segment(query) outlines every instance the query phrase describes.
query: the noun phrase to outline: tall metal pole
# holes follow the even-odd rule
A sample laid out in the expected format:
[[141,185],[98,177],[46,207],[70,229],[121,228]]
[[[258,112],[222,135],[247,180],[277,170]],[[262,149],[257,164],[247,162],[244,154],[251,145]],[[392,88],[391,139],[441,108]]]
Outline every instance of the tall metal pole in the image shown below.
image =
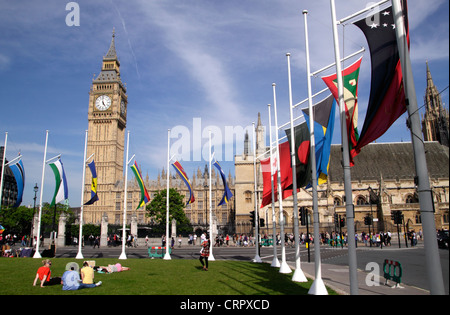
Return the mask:
[[259,213],[257,203],[258,205],[257,198],[257,181],[256,160],[257,159],[256,152],[256,145],[255,128],[255,124],[254,122],[252,123],[253,129],[253,159],[254,181],[254,204],[255,210],[254,208],[255,216],[255,236],[254,234],[255,240],[255,244],[256,252],[255,257],[253,260],[253,262],[261,263],[262,261],[259,254]]
[[86,159],[87,140],[88,138],[88,130],[86,130],[85,133],[85,144],[84,148],[83,165],[82,178],[81,201],[80,209],[79,228],[79,237],[78,252],[76,258],[77,259],[82,259],[84,258],[82,252],[82,236],[83,238],[82,231],[83,222],[84,192],[85,179]]
[[408,112],[410,125],[412,143],[414,154],[417,179],[417,183],[423,231],[426,266],[431,295],[444,295],[445,291],[439,253],[436,238],[436,231],[432,193],[430,186],[427,166],[424,146],[421,135],[421,127],[411,63],[408,48],[403,15],[400,0],[392,0],[395,28],[400,59],[401,63],[406,100],[406,104]]
[[[272,105],[268,104],[269,129],[270,149],[270,166],[271,190],[272,204],[271,202],[272,210],[272,216],[273,238],[272,236],[273,242],[273,259],[270,267],[281,267],[277,256],[276,235],[276,225],[275,204],[274,181],[273,183],[274,166],[273,168],[274,158],[272,144],[272,129],[271,110],[271,106]],[[278,151],[279,147],[276,147],[277,152]],[[268,221],[266,224],[268,225]]]
[[[283,197],[281,185],[281,179],[280,156],[278,148],[279,148],[278,130],[277,109],[276,94],[275,89],[276,85],[274,82],[272,85],[273,89],[274,105],[274,115],[276,134],[276,143],[277,151],[276,155],[277,165],[277,185],[279,208],[279,220],[280,230],[281,252],[281,256],[282,260],[279,272],[284,274],[293,272],[286,262],[286,254],[284,233],[284,229],[285,221],[284,223],[283,201],[282,203]],[[273,245],[276,246],[276,244]]]
[[169,221],[169,188],[170,190],[169,184],[170,176],[169,178],[170,157],[170,129],[168,129],[168,135],[167,156],[167,168],[166,173],[167,171],[166,180],[166,240],[165,245],[166,249],[165,254],[163,259],[166,260],[171,260],[171,257],[169,251]]
[[42,169],[41,186],[40,196],[39,209],[38,220],[37,233],[36,246],[36,250],[34,255],[33,258],[42,258],[39,252],[40,241],[41,225],[42,207],[43,191],[44,179],[46,160],[47,149],[48,139],[48,135],[49,131],[47,129],[46,132],[46,137],[44,151],[43,165]]
[[[320,239],[320,227],[318,207],[317,178],[315,149],[314,113],[312,103],[311,73],[310,68],[309,43],[308,35],[307,16],[308,11],[304,9],[303,13],[304,17],[305,35],[305,49],[306,53],[307,75],[309,107],[310,140],[310,156],[312,168],[312,187],[313,195],[314,241],[315,279],[308,292],[309,294],[320,295],[327,295],[328,293],[322,279],[321,270]],[[307,230],[308,244],[308,259],[309,257],[310,244],[309,241],[309,233]],[[306,216],[307,228],[308,226],[308,216],[306,211]]]
[[335,60],[339,100],[340,121],[341,127],[342,150],[343,160],[344,182],[344,186],[346,202],[346,211],[348,240],[349,271],[350,287],[350,293],[357,296],[359,289],[358,290],[357,270],[356,244],[355,242],[354,211],[352,193],[350,164],[348,138],[346,124],[345,106],[342,73],[340,59],[339,44],[336,19],[335,6],[334,0],[330,0],[333,34],[334,42]]
[[216,261],[213,255],[213,245],[214,241],[212,227],[213,229],[212,220],[212,150],[211,133],[211,129],[208,130],[209,138],[209,215],[210,235],[210,251],[208,260],[212,261]]
[[296,265],[294,274],[291,281],[300,282],[308,282],[301,268],[300,255],[299,223],[298,214],[297,186],[296,165],[296,160],[295,137],[294,128],[292,96],[291,80],[290,63],[290,53],[287,53],[288,71],[289,100],[290,116],[290,121],[291,143],[290,142],[291,150],[291,158],[293,178],[293,206],[294,228],[295,250],[295,265]]
[[119,255],[119,259],[127,259],[126,252],[125,253],[126,233],[126,226],[127,198],[127,192],[128,172],[128,168],[129,148],[129,139],[130,131],[128,131],[127,134],[127,148],[126,155],[125,168],[124,189],[124,203],[123,207],[124,207],[123,213],[122,240],[122,252],[120,256]]
[[5,138],[3,154],[1,168],[0,187],[0,211],[1,209],[2,199],[3,185],[4,173],[5,168],[6,152],[7,146],[8,132],[5,132]]

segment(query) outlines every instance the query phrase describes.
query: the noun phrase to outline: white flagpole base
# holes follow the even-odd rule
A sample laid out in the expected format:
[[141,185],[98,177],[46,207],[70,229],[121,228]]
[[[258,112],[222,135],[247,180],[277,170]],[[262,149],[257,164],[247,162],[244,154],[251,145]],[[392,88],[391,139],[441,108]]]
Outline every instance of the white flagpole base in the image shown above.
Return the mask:
[[322,278],[316,278],[313,282],[308,293],[308,294],[313,295],[328,295],[328,293],[323,281]]
[[294,273],[293,278],[292,276],[292,281],[297,282],[307,282],[307,279],[304,274],[301,268],[297,268]]
[[126,253],[124,252],[122,252],[118,259],[125,260],[127,259]]
[[292,271],[291,269],[285,261],[282,261],[279,272],[284,274],[291,273]]
[[170,255],[168,252],[166,252],[163,259],[166,260],[171,260],[171,256]]
[[280,267],[280,265],[279,261],[277,257],[274,257],[271,264],[271,267]]
[[215,261],[215,258],[213,254],[211,253],[209,257],[208,256],[208,261]]
[[84,259],[84,258],[81,252],[79,251],[77,254],[76,259]]
[[33,257],[34,258],[42,258],[42,257],[38,251],[35,251],[35,253]]
[[262,261],[259,255],[256,255],[254,259],[252,261],[256,263],[262,263]]

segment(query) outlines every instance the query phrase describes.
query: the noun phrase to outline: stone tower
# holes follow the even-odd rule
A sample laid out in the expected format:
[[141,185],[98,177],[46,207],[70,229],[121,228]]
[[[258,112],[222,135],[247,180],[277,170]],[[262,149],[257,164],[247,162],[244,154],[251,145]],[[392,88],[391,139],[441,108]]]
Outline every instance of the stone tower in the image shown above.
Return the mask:
[[[126,88],[120,77],[120,63],[116,53],[115,44],[115,34],[113,29],[111,44],[106,54],[103,58],[101,71],[97,77],[93,79],[89,94],[88,115],[88,129],[87,156],[94,154],[93,158],[96,166],[98,187],[97,191],[99,200],[92,205],[84,206],[84,222],[101,224],[102,215],[106,213],[111,217],[116,209],[116,192],[123,179],[123,165],[124,145],[127,111],[127,99]],[[86,171],[84,195],[84,201],[90,200],[91,173]]]
[[427,85],[424,98],[425,110],[425,114],[422,118],[422,130],[425,141],[438,141],[441,145],[449,146],[449,111],[445,109],[442,103],[441,97],[436,87],[433,82],[430,70],[427,61],[426,65],[427,81]]

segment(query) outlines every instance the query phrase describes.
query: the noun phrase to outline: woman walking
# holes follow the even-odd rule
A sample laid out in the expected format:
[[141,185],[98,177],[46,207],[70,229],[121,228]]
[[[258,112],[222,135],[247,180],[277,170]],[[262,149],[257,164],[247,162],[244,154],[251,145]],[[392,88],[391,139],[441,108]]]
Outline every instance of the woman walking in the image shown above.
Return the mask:
[[[210,244],[209,235],[206,235],[206,239],[202,242],[201,247],[200,253],[200,257],[199,259],[203,267],[203,270],[206,271],[208,270],[208,260],[209,256]],[[202,260],[204,259],[205,261]]]

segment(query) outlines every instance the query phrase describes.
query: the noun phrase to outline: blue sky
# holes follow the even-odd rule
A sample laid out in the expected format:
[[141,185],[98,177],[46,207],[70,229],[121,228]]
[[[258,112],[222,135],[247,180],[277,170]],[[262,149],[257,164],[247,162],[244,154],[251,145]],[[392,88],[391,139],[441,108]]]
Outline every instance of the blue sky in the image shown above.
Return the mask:
[[[291,53],[291,62],[293,101],[297,103],[307,97],[303,10],[307,9],[312,72],[334,61],[329,1],[259,0],[196,1],[173,0],[79,0],[80,25],[68,27],[66,21],[68,0],[26,0],[16,1],[0,0],[0,145],[4,144],[4,134],[8,132],[7,158],[11,160],[21,151],[26,174],[26,183],[23,205],[32,205],[34,183],[40,186],[45,137],[45,130],[49,130],[48,158],[61,154],[69,182],[69,201],[71,206],[80,206],[84,137],[87,127],[88,95],[93,75],[100,73],[102,58],[109,48],[113,26],[116,33],[116,50],[121,63],[121,78],[127,84],[128,104],[127,128],[130,132],[130,156],[134,153],[143,173],[153,179],[166,166],[167,144],[167,130],[184,131],[190,151],[178,156],[190,177],[199,166],[202,170],[206,162],[200,158],[199,146],[207,146],[209,127],[215,132],[213,136],[224,144],[221,154],[216,154],[226,173],[234,173],[234,165],[225,149],[232,147],[232,155],[242,153],[243,144],[226,138],[226,128],[246,128],[256,121],[260,111],[263,125],[268,125],[267,103],[273,104],[272,83],[277,83],[278,120],[280,124],[289,121],[287,66],[286,52]],[[426,82],[426,59],[438,90],[446,89],[449,81],[449,0],[416,1],[410,0],[409,5],[411,56],[418,102],[422,105]],[[367,51],[363,55],[359,84],[359,128],[363,125],[370,84],[370,57]],[[348,25],[339,31],[345,56],[367,46],[363,34],[354,26]],[[378,142],[411,141],[404,114]],[[370,1],[354,0],[336,0],[338,19],[364,8]],[[50,201],[54,186],[53,175],[47,165],[43,201]],[[318,76],[312,80],[313,93],[326,87]],[[333,143],[340,143],[339,123],[336,123]],[[448,109],[448,89],[441,94]],[[172,143],[181,143],[181,135],[173,135]]]

